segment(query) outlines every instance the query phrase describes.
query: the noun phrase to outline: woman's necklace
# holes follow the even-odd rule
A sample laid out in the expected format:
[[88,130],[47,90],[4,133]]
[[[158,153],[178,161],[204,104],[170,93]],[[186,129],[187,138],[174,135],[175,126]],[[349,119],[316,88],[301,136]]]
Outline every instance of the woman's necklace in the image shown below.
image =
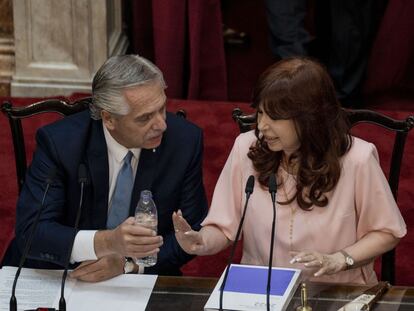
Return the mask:
[[[290,213],[289,232],[289,250],[292,251],[293,249],[293,230],[295,217],[297,209],[293,206],[292,201],[289,205],[290,209]],[[287,202],[288,198],[289,200],[288,195],[286,189],[286,184],[290,177],[294,178],[292,177],[294,176],[288,175],[285,180],[284,180],[282,189],[284,193]]]
[[[286,176],[283,182],[283,186],[282,189],[284,193],[287,202],[289,199],[288,194],[286,189],[287,183],[291,177],[293,179],[295,184],[296,184],[296,180],[295,176],[297,172],[297,161],[293,161],[293,163],[288,161],[285,156],[283,156],[280,164],[284,169],[286,173]],[[295,216],[297,211],[296,207],[292,204],[294,202],[290,202],[292,203],[289,203],[290,210],[289,233],[289,250],[292,251],[293,249],[293,244],[294,224]]]

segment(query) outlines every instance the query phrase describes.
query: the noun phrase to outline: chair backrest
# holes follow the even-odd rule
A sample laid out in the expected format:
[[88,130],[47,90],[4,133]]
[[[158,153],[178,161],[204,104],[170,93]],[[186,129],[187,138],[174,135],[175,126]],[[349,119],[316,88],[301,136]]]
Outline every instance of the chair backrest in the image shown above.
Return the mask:
[[66,116],[88,109],[91,100],[90,96],[76,101],[74,103],[70,103],[64,100],[52,99],[40,101],[26,106],[13,106],[11,102],[9,101],[4,102],[1,107],[1,111],[8,117],[13,143],[15,158],[16,169],[18,188],[19,194],[24,183],[27,165],[26,152],[26,148],[22,124],[22,119],[45,113],[57,113],[61,115]]
[[[351,127],[361,123],[368,123],[376,125],[391,131],[395,133],[395,135],[392,152],[388,177],[388,182],[395,200],[397,199],[400,172],[406,139],[409,131],[414,127],[414,116],[409,116],[404,120],[396,120],[377,112],[369,110],[358,110],[344,109],[351,125]],[[381,280],[388,281],[392,284],[395,284],[395,248],[383,254],[381,258]],[[256,127],[256,114],[244,114],[239,108],[235,108],[232,113],[232,117],[237,123],[241,133],[246,132]]]
[[[26,106],[13,106],[11,102],[7,101],[2,104],[1,110],[8,118],[11,131],[14,149],[16,169],[18,188],[19,194],[25,181],[25,178],[27,166],[26,149],[22,124],[22,119],[45,113],[57,113],[61,115],[66,116],[88,109],[92,99],[91,97],[86,97],[70,103],[68,101],[56,99],[43,100]],[[181,117],[186,118],[186,114],[185,110],[181,109],[176,112],[176,114]]]

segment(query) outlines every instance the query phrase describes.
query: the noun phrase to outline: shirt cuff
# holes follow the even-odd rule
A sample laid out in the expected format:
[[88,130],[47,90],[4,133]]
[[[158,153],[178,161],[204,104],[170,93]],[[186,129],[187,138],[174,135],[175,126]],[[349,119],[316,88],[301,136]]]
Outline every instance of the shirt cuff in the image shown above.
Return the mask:
[[94,238],[97,231],[95,230],[80,230],[76,235],[71,255],[70,261],[72,264],[76,262],[82,262],[88,260],[96,260],[98,259],[95,252],[94,247]]
[[145,267],[142,265],[138,265],[138,274],[144,274]]

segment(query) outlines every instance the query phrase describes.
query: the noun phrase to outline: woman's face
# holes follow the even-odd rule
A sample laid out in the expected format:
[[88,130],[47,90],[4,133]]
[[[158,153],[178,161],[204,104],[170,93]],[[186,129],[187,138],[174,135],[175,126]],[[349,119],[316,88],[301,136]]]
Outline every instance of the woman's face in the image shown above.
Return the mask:
[[257,110],[258,116],[258,128],[264,138],[264,140],[267,144],[269,149],[272,151],[283,151],[285,155],[289,156],[296,151],[300,147],[300,143],[293,120],[291,119],[283,120],[285,119],[275,120],[271,119],[262,108],[261,104]]

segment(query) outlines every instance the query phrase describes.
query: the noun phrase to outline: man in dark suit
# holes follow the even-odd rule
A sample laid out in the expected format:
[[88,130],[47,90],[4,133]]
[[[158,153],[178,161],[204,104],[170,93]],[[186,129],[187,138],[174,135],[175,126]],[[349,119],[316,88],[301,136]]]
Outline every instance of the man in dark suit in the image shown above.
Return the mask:
[[[166,111],[165,85],[162,74],[156,66],[144,58],[132,54],[109,58],[95,75],[92,88],[92,103],[90,110],[73,115],[40,129],[37,134],[37,148],[17,205],[16,237],[9,248],[3,264],[8,265],[17,265],[31,225],[44,193],[45,181],[53,170],[55,176],[46,199],[45,205],[26,266],[42,268],[61,268],[65,263],[73,238],[73,230],[81,192],[78,180],[79,165],[85,165],[88,173],[88,183],[84,190],[84,200],[79,229],[70,258],[72,264],[80,263],[71,276],[86,281],[100,281],[124,273],[146,273],[176,275],[180,274],[179,268],[192,258],[180,248],[175,238],[171,216],[174,211],[181,210],[185,217],[197,231],[208,209],[202,179],[202,150],[203,146],[202,131],[195,125]],[[158,210],[158,233],[148,228],[135,224],[133,217],[141,190],[151,190]],[[129,207],[116,206],[119,177],[127,161],[132,175],[132,193],[121,193],[122,200],[128,197]],[[157,265],[150,267],[141,267],[126,258],[140,258],[158,253]],[[130,154],[131,160],[127,159],[126,154]],[[125,217],[118,219],[123,212]],[[114,218],[114,211],[119,215]]]
[[[381,19],[388,1],[380,0],[348,0],[344,1],[338,0],[319,0],[310,2],[309,0],[265,0],[266,9],[270,34],[270,45],[272,52],[277,59],[295,56],[305,56],[309,55],[317,58],[325,64],[335,84],[338,98],[345,107],[361,107],[361,90],[371,48]],[[310,3],[313,10],[315,26],[311,27],[315,30],[316,38],[314,38],[305,27],[305,16],[307,15]]]

